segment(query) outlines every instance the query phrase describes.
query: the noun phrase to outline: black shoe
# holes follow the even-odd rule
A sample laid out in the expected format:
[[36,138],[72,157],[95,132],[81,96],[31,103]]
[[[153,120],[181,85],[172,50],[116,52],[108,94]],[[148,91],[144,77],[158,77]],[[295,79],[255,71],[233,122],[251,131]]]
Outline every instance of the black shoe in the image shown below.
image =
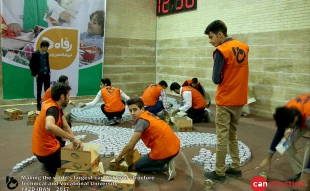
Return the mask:
[[295,176],[288,178],[288,180],[287,181],[291,182],[295,181],[293,182],[297,182],[301,175],[301,173],[297,174]]
[[206,123],[210,122],[210,116],[208,112],[209,111],[204,111],[203,116],[203,121]]
[[205,171],[203,173],[203,177],[207,179],[209,179],[213,182],[218,182],[223,184],[227,183],[227,181],[226,176],[221,176],[217,175],[216,171],[209,172]]
[[239,171],[233,170],[230,166],[225,172],[225,174],[231,177],[238,179],[242,177],[242,172],[240,169]]

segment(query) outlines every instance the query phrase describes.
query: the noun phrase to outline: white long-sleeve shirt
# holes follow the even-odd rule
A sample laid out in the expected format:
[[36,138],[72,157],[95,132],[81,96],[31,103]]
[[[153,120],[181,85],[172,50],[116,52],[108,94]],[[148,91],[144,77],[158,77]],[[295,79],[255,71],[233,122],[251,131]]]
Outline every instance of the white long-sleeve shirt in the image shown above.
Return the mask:
[[[102,98],[102,94],[100,89],[96,96],[94,100],[93,101],[86,104],[86,106],[93,106],[97,104]],[[127,96],[121,89],[120,92],[121,99],[126,101],[130,99],[129,96]]]
[[178,109],[181,111],[184,111],[185,112],[192,107],[192,95],[191,91],[184,91],[182,95],[182,86],[180,89],[180,94],[182,97],[184,102],[184,106]]

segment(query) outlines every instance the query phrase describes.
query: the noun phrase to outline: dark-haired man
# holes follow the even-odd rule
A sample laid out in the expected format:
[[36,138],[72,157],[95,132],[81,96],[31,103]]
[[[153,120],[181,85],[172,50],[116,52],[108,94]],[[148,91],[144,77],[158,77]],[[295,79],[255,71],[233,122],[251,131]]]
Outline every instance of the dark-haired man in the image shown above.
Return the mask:
[[86,106],[93,106],[97,104],[100,100],[101,98],[104,102],[105,103],[101,105],[101,109],[104,114],[108,119],[105,123],[107,125],[113,125],[117,123],[120,123],[121,121],[122,116],[125,111],[125,103],[123,100],[127,101],[126,100],[130,99],[123,91],[116,87],[111,86],[111,80],[107,78],[103,78],[102,80],[101,78],[101,83],[100,87],[101,89],[97,94],[97,95],[93,101],[85,104],[82,104],[81,107],[82,108]]
[[149,85],[147,89],[144,92],[141,98],[142,98],[143,101],[145,106],[145,110],[146,110],[156,115],[156,114],[164,109],[168,109],[171,107],[170,106],[167,102],[166,92],[165,90],[168,86],[166,82],[162,80],[157,84],[153,84]]
[[[49,87],[45,92],[42,98],[40,104],[41,102],[41,105],[46,101],[51,98],[51,87]],[[69,84],[68,77],[64,75],[61,75],[58,80],[58,83],[62,83]],[[69,103],[70,104],[76,107],[76,104],[70,100]]]
[[38,160],[42,163],[42,168],[48,171],[50,175],[54,175],[58,167],[59,169],[61,165],[60,154],[62,145],[60,143],[56,138],[56,136],[64,139],[69,140],[74,144],[75,148],[82,148],[83,146],[82,142],[75,137],[63,115],[62,108],[66,107],[70,99],[70,92],[71,88],[69,85],[62,83],[58,83],[53,86],[51,90],[52,95],[52,99],[49,99],[43,106],[41,111],[34,124],[32,135],[32,152],[36,155]]
[[211,104],[211,102],[210,95],[206,92],[205,92],[204,88],[198,80],[198,78],[192,78],[191,80],[189,79],[184,82],[182,86],[182,87],[187,86],[191,86],[198,90],[202,95],[205,99],[207,104],[207,108],[209,108]]
[[50,73],[49,59],[49,55],[47,51],[49,46],[50,45],[48,41],[42,41],[40,45],[40,46],[39,50],[33,52],[30,61],[29,66],[31,71],[31,75],[36,78],[37,86],[37,110],[41,111],[41,99],[42,87],[44,84],[44,92],[49,88],[50,84],[50,77],[51,71]]
[[286,153],[289,158],[290,164],[295,174],[295,176],[288,179],[288,181],[297,181],[301,177],[302,173],[310,173],[309,158],[310,139],[305,148],[305,156],[303,161],[296,151],[295,143],[305,134],[310,131],[310,93],[300,95],[289,101],[284,107],[277,107],[275,113],[273,117],[276,123],[277,129],[270,147],[268,156],[265,158],[259,166],[260,167],[267,166],[265,165],[271,166],[271,160],[273,156],[276,151],[276,147],[279,143],[283,137],[289,138],[292,144],[287,148]]
[[138,160],[135,166],[137,171],[146,173],[149,172],[168,172],[168,180],[172,180],[176,177],[175,164],[173,159],[178,153],[180,149],[180,140],[172,130],[168,124],[153,114],[148,111],[145,111],[144,106],[142,99],[138,98],[128,99],[127,104],[132,118],[135,122],[135,128],[134,133],[129,141],[122,150],[120,154],[115,158],[116,165],[118,165],[122,157],[132,151],[139,140],[141,139],[147,147],[151,149],[151,151],[149,154],[145,155]]
[[[227,28],[224,22],[220,20],[216,20],[208,25],[204,33],[209,36],[209,42],[216,48],[213,53],[214,63],[212,79],[217,86],[215,99],[216,105],[216,119],[215,119],[217,139],[216,156],[216,166],[215,171],[209,172],[204,172],[203,175],[206,178],[223,183],[227,183],[226,174],[241,178],[242,174],[240,167],[240,163],[238,143],[236,132],[243,106],[247,103],[249,66],[248,68],[248,58],[249,46],[232,38],[227,36]],[[225,165],[225,160],[227,152],[227,147],[228,145],[230,155],[232,159],[232,167],[226,170]]]
[[204,98],[199,91],[194,88],[190,86],[181,87],[177,82],[173,82],[170,86],[171,91],[173,91],[176,93],[181,95],[184,101],[184,106],[181,107],[175,110],[174,110],[172,114],[175,114],[181,111],[186,112],[188,117],[192,119],[193,123],[197,123],[201,122],[207,118],[207,114],[205,111],[206,106],[207,106],[206,102]]

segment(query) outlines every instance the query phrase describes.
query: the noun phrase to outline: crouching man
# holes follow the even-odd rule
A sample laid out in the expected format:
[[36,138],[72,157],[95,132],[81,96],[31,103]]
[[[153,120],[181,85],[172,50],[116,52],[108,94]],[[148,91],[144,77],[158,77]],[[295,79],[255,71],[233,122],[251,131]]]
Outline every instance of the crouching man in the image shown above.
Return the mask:
[[57,170],[61,165],[61,157],[60,159],[61,147],[65,146],[59,142],[56,137],[60,137],[64,139],[69,140],[73,143],[75,148],[83,148],[83,143],[74,136],[72,131],[63,115],[62,109],[66,107],[70,99],[70,93],[71,87],[68,85],[63,83],[59,83],[54,85],[51,90],[52,98],[45,102],[42,108],[40,113],[35,122],[32,134],[32,151],[37,158],[42,164],[41,170],[47,171],[50,176],[54,176]]
[[139,140],[141,139],[147,147],[151,149],[151,151],[149,154],[145,155],[138,160],[135,166],[137,171],[145,173],[150,172],[168,172],[168,180],[172,180],[176,177],[175,164],[173,159],[178,153],[180,149],[180,140],[172,130],[168,124],[153,114],[148,111],[145,111],[144,106],[142,99],[138,98],[128,99],[127,104],[132,118],[135,122],[135,128],[134,133],[129,141],[115,160],[117,166],[118,165],[123,156],[127,154],[132,151]]

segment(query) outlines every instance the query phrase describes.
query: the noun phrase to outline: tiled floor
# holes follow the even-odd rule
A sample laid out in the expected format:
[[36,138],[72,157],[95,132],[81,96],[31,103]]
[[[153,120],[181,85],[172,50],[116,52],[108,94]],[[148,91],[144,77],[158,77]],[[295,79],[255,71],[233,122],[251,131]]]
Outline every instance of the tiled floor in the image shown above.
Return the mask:
[[[5,183],[8,175],[14,176],[18,180],[19,186],[14,190],[23,190],[30,186],[24,185],[28,182],[34,182],[37,180],[21,180],[23,175],[27,175],[31,177],[37,177],[43,174],[39,174],[40,162],[33,163],[26,167],[20,172],[11,174],[13,165],[31,156],[31,140],[32,126],[26,126],[27,112],[34,109],[36,105],[23,105],[21,106],[14,106],[24,111],[24,119],[17,121],[8,121],[3,111],[9,107],[0,107],[0,190],[8,190]],[[250,147],[252,154],[252,159],[242,167],[244,177],[240,180],[228,179],[228,183],[224,185],[215,185],[211,190],[251,191],[250,181],[260,172],[255,167],[266,157],[269,146],[275,132],[275,126],[273,120],[249,115],[241,118],[238,130],[238,138],[248,146]],[[191,158],[198,154],[200,147],[182,149],[176,159],[176,166],[177,176],[175,180],[171,181],[167,181],[166,174],[139,174],[140,177],[145,176],[154,177],[154,180],[139,180],[136,184],[136,191],[157,191],[161,190],[192,191],[208,190],[203,187],[204,179],[202,176],[202,167],[191,162]],[[275,181],[282,181],[293,174],[286,157],[276,154],[273,158],[273,162],[271,170],[261,169],[267,172],[269,178]],[[215,133],[215,125],[212,121],[211,123],[201,123],[193,125],[196,132],[204,132]],[[308,139],[302,138],[296,146],[302,156],[303,154],[303,147]],[[108,162],[113,158],[101,158],[104,164],[105,169],[108,169]],[[86,142],[96,138],[92,135],[88,135]],[[97,190],[93,187],[89,188],[74,189],[77,190]],[[123,126],[129,127],[130,123],[124,123]],[[77,123],[73,123],[73,126],[80,125]],[[214,148],[208,148],[214,151]],[[56,190],[54,187],[50,190]],[[282,190],[291,190],[289,189],[281,189]]]

